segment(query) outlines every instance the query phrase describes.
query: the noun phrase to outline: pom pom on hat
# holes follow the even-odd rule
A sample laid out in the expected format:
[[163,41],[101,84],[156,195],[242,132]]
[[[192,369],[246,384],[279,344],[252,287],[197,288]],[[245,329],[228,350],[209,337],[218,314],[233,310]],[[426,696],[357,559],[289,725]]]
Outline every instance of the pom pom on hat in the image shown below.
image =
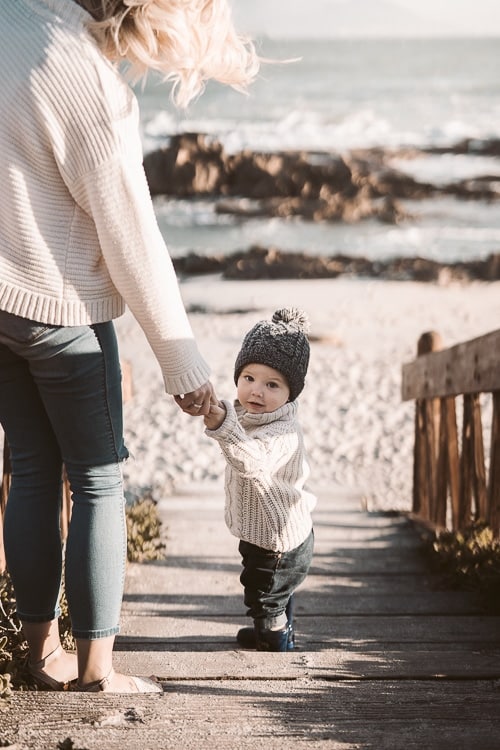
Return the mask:
[[236,384],[243,368],[250,363],[264,364],[277,370],[286,378],[290,391],[290,401],[294,401],[303,389],[309,361],[310,350],[307,334],[309,330],[309,321],[307,315],[302,311],[293,307],[278,309],[273,315],[271,321],[259,321],[246,335],[235,363],[234,380]]

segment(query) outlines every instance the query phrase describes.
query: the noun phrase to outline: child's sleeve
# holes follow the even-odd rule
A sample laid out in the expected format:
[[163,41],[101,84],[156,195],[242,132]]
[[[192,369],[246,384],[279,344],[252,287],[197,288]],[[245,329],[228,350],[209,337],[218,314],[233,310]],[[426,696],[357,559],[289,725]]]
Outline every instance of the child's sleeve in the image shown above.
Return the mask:
[[287,454],[291,446],[285,441],[277,439],[272,434],[260,435],[256,438],[248,436],[240,424],[233,404],[223,399],[226,410],[226,418],[220,427],[216,430],[205,430],[206,434],[218,442],[227,462],[239,473],[248,477],[261,475],[269,472],[271,466],[275,466],[282,461],[285,453]]

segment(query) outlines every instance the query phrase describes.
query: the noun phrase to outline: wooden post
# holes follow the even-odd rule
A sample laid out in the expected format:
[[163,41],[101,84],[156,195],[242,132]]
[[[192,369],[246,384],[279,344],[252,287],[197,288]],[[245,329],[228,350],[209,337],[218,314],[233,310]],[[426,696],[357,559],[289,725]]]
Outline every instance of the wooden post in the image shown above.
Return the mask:
[[[413,484],[413,513],[429,520],[433,519],[437,513],[436,485],[437,463],[440,429],[440,408],[439,399],[420,398],[416,400],[414,461]],[[442,341],[440,335],[435,332],[425,332],[419,339],[417,347],[417,357],[431,352],[442,349]]]
[[452,529],[458,529],[460,493],[460,470],[455,397],[442,397],[441,405],[440,439],[437,478],[437,512],[435,521],[438,526],[446,527],[447,521],[447,511],[448,487],[450,499]]
[[469,524],[471,516],[472,480],[473,448],[472,404],[472,398],[470,394],[463,395],[463,415],[462,438],[462,450],[460,464],[460,484],[461,488],[458,523],[458,530],[462,530]]
[[[461,485],[460,508],[458,524],[458,529],[462,530],[469,526],[473,519],[479,519],[486,520],[487,495],[480,399],[480,394],[464,394],[464,406],[461,465]],[[472,509],[472,497],[475,501],[474,513]]]
[[481,412],[481,408],[480,393],[472,394],[472,427],[473,433],[472,448],[473,490],[475,502],[475,519],[486,520],[487,500],[487,487],[485,467],[483,435]]
[[490,461],[490,465],[488,487],[488,501],[487,520],[497,538],[500,534],[500,391],[493,391],[493,414],[491,436]]

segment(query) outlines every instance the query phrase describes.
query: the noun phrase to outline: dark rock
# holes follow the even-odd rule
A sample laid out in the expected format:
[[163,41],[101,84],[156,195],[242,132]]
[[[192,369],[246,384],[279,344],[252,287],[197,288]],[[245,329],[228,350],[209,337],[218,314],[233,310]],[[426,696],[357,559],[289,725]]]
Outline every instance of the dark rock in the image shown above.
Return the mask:
[[243,195],[255,199],[261,199],[277,197],[300,198],[313,201],[320,198],[322,189],[326,186],[333,192],[341,192],[347,195],[355,195],[356,189],[352,183],[350,169],[339,155],[324,154],[322,159],[303,152],[287,152],[271,154],[245,151],[228,159],[228,177],[225,192],[231,195]]
[[471,138],[465,138],[450,146],[436,147],[431,147],[423,149],[426,153],[443,154],[447,153],[456,154],[470,154],[486,156],[500,156],[500,138],[483,139]]
[[449,184],[443,188],[443,191],[456,196],[462,199],[491,201],[500,198],[500,175],[484,175],[478,177],[462,180]]
[[173,262],[176,272],[182,275],[201,275],[217,273],[221,272],[227,263],[227,259],[222,256],[201,256],[194,253],[190,253],[182,257],[174,258]]
[[185,257],[174,259],[174,266],[180,275],[197,275],[219,273],[225,278],[245,280],[256,279],[307,279],[336,278],[341,275],[402,281],[406,280],[444,284],[454,281],[466,282],[471,280],[492,281],[500,280],[500,253],[490,255],[486,260],[475,260],[466,262],[444,263],[420,257],[396,258],[384,261],[338,254],[333,256],[316,256],[301,252],[282,251],[274,247],[251,246],[247,251],[240,251],[227,256],[197,256],[194,252]]
[[243,217],[299,217],[307,221],[336,221],[357,222],[367,218],[374,218],[386,223],[397,224],[409,218],[400,204],[401,200],[419,200],[436,194],[446,194],[465,199],[500,200],[500,176],[491,174],[454,182],[443,186],[419,181],[390,165],[394,157],[410,159],[426,153],[478,153],[494,156],[500,154],[500,139],[481,142],[469,139],[445,149],[357,149],[346,155],[300,151],[269,153],[245,151],[232,155],[226,154],[221,144],[199,133],[185,133],[172,138],[169,146],[149,154],[144,158],[144,167],[152,195],[163,194],[179,198],[199,196],[214,198],[218,213],[230,213]]
[[484,264],[485,270],[483,279],[489,281],[493,281],[500,280],[500,253],[496,254],[491,254],[487,259]]
[[399,258],[388,262],[383,275],[392,279],[399,280],[409,280],[427,282],[433,282],[438,281],[443,265],[439,262],[419,257],[414,258]]
[[231,279],[281,279],[334,278],[341,273],[334,264],[329,265],[329,258],[309,256],[303,253],[284,252],[274,248],[265,248],[257,246],[252,246],[247,253],[230,259],[223,273],[224,278]]
[[226,179],[225,172],[225,158],[222,146],[216,142],[208,141],[202,134],[194,133],[186,133],[172,137],[169,146],[149,154],[144,158],[144,167],[152,195],[161,194],[183,197],[199,195],[214,195],[219,194]]

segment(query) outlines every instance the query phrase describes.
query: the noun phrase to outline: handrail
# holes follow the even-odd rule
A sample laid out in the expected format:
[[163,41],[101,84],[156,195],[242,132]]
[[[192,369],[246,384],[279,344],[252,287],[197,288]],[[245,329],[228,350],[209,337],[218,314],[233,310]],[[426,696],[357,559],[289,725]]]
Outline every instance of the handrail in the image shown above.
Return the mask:
[[[463,531],[475,521],[482,521],[488,524],[497,538],[500,533],[500,329],[480,337],[443,350],[441,338],[436,332],[423,333],[418,342],[416,360],[402,366],[402,400],[416,400],[412,515],[434,528],[451,528],[456,531]],[[484,393],[492,393],[492,419],[488,477],[486,471],[480,395]],[[463,400],[463,421],[460,441],[457,428],[456,399],[460,395]]]

